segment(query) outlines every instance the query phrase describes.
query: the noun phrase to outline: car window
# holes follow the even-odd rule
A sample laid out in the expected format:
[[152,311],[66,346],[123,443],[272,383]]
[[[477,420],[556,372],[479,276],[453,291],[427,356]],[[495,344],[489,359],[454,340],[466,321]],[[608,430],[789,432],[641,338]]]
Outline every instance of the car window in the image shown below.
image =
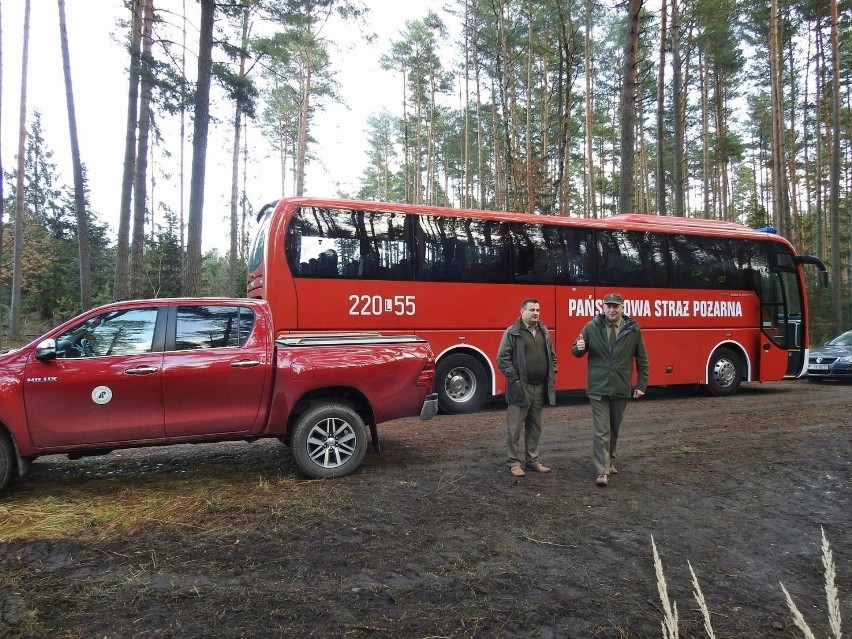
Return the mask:
[[237,348],[245,344],[252,330],[255,318],[252,310],[246,307],[236,306],[211,306],[178,306],[175,342],[175,350],[190,350],[228,347]]
[[830,343],[835,346],[852,346],[852,331],[848,331],[833,339]]
[[106,312],[78,324],[58,337],[57,342],[57,358],[77,358],[137,354],[151,352],[157,314],[157,308],[140,308]]

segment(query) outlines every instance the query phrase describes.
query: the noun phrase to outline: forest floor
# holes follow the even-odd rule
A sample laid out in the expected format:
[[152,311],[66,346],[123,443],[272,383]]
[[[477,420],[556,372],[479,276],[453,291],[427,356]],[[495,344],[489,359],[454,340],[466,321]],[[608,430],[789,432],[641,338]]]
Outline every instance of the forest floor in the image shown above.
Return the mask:
[[475,415],[400,420],[380,426],[383,454],[370,451],[358,472],[336,480],[307,480],[295,474],[286,448],[276,441],[151,448],[74,461],[56,455],[37,460],[29,477],[14,482],[0,501],[0,638],[252,638],[297,637],[372,639],[395,638],[616,638],[661,637],[662,608],[653,563],[652,537],[663,563],[670,598],[677,603],[681,637],[707,637],[693,593],[691,565],[706,600],[716,637],[798,637],[779,582],[786,587],[816,636],[829,636],[821,548],[822,529],[832,549],[845,629],[852,625],[852,386],[800,381],[745,385],[731,398],[712,398],[692,389],[656,389],[629,405],[619,445],[619,472],[606,488],[595,487],[591,458],[590,409],[583,395],[566,395],[546,410],[541,458],[554,472],[513,478],[503,462],[505,405],[497,400]]

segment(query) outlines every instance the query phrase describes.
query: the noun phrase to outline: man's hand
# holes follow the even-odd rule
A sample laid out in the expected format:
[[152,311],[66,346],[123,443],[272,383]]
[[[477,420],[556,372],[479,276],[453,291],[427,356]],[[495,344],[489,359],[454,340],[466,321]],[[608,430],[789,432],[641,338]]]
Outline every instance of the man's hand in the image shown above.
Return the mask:
[[581,352],[585,350],[586,346],[584,338],[582,333],[580,333],[575,343],[577,350]]

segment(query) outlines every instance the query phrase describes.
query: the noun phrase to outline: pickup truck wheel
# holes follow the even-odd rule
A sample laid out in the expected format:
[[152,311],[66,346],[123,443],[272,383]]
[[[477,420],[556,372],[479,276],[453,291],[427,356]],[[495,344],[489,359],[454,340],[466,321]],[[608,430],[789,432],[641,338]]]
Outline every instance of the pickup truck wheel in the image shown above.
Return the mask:
[[463,354],[455,354],[442,359],[438,364],[436,369],[435,390],[438,394],[439,405],[442,411],[449,414],[463,414],[477,411],[484,400],[488,390],[488,377],[484,366],[472,356]]
[[11,479],[14,469],[15,464],[14,459],[14,453],[11,442],[5,434],[0,433],[0,491],[2,491]]
[[365,456],[367,445],[367,431],[361,417],[351,408],[342,404],[332,403],[325,403],[309,410],[299,417],[292,431],[291,442],[292,455],[300,471],[309,476],[319,478],[328,478],[346,475],[357,469]]

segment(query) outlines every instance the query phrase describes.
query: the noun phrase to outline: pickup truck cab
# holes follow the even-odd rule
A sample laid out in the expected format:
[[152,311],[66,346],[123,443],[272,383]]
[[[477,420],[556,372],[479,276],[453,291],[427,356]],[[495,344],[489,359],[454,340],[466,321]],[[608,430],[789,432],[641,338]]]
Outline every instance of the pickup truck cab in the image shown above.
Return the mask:
[[434,360],[429,344],[414,336],[385,336],[373,333],[293,335],[275,339],[269,306],[261,300],[222,298],[176,298],[117,302],[85,312],[25,346],[0,355],[0,491],[16,473],[22,476],[36,457],[63,452],[72,457],[104,454],[120,448],[178,443],[279,438],[291,447],[298,470],[311,477],[333,477],[347,474],[359,467],[367,448],[367,428],[378,451],[377,424],[402,417],[417,415],[429,420],[437,412],[437,397],[433,394]]

